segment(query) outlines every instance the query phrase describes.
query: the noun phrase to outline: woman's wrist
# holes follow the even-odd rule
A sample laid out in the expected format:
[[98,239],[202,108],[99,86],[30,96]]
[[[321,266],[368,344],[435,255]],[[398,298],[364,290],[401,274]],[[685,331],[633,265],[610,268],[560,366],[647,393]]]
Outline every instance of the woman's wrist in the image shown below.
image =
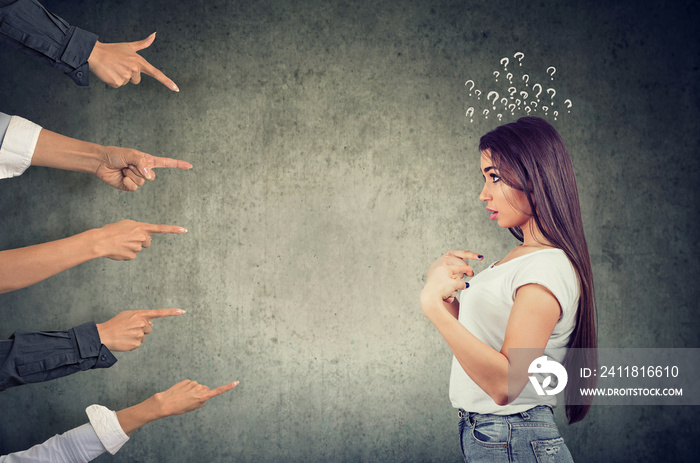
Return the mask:
[[163,413],[160,401],[156,398],[157,394],[136,405],[116,412],[120,425],[125,433],[129,435],[141,427],[151,422],[169,415]]
[[420,300],[421,306],[423,310],[424,315],[430,319],[432,319],[436,314],[438,312],[445,309],[444,304],[442,297],[439,293],[432,291],[428,284],[423,289],[420,296]]
[[88,255],[86,261],[105,256],[106,255],[105,251],[101,245],[101,233],[100,228],[93,228],[74,236],[82,241],[81,247]]

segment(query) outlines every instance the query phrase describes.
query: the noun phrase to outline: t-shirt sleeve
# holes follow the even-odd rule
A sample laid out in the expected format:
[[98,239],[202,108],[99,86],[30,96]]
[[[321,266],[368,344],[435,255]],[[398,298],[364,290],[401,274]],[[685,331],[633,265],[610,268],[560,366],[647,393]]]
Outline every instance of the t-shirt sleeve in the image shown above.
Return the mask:
[[579,284],[576,272],[566,256],[562,253],[548,253],[544,255],[533,256],[524,260],[517,272],[513,275],[512,286],[512,297],[514,301],[518,288],[528,284],[540,284],[549,290],[557,300],[562,310],[562,316],[572,309],[576,309],[579,297]]

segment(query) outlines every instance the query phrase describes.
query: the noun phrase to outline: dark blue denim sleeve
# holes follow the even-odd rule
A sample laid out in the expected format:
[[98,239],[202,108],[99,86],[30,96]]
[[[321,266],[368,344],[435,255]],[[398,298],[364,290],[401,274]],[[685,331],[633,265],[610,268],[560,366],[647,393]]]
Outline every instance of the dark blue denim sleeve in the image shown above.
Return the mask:
[[0,341],[0,391],[23,384],[47,381],[74,373],[94,368],[106,368],[112,366],[117,360],[106,346],[102,346],[95,322],[89,322],[66,331],[36,332],[16,332],[7,340]]
[[69,75],[79,85],[86,86],[89,82],[89,69],[87,61],[97,40],[98,36],[94,34],[70,25],[65,21],[47,10],[36,0],[0,0],[0,40],[19,50],[37,58]]

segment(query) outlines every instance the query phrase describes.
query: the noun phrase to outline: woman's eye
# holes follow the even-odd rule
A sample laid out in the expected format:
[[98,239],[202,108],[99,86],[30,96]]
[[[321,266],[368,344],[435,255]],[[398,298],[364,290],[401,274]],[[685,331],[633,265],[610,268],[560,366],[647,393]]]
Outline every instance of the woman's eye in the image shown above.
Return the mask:
[[500,181],[500,177],[494,174],[490,174],[490,176],[492,179],[492,183],[498,183],[496,182]]

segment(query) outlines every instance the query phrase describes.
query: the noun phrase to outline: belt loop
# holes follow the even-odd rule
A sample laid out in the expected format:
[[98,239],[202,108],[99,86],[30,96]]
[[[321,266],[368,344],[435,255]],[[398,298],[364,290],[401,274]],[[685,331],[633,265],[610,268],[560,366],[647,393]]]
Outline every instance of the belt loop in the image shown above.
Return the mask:
[[525,411],[521,412],[521,414],[522,418],[526,420],[529,419],[530,416],[529,415],[527,412],[528,411]]

